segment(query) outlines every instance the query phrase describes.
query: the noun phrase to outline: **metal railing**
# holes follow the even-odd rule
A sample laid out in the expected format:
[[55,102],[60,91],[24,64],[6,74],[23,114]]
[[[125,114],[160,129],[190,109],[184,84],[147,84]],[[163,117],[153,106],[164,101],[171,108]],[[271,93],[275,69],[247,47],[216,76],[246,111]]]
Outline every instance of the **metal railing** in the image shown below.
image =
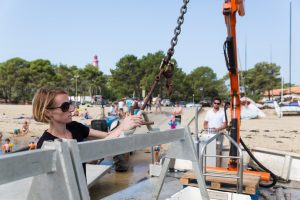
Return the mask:
[[37,150],[33,151],[22,152],[14,154],[7,154],[0,156],[0,185],[6,183],[14,181],[21,179],[38,175],[52,172],[56,170],[56,166],[53,161],[55,158],[55,150]]
[[[202,147],[200,152],[200,156],[199,160],[202,171],[203,176],[221,177],[226,178],[232,178],[237,179],[237,191],[238,193],[242,193],[243,183],[243,155],[242,150],[240,147],[229,135],[222,132],[215,132],[214,130],[210,130],[210,134],[214,133],[214,136],[212,137],[207,141],[205,143]],[[221,173],[207,173],[206,168],[207,170],[206,162],[206,157],[227,158],[239,159],[238,166],[237,176],[223,174]],[[219,138],[223,137],[224,136],[238,149],[239,155],[240,156],[232,156],[214,155],[208,155],[205,153],[207,145],[216,140]]]
[[58,199],[90,199],[89,193],[82,165],[82,163],[114,155],[120,154],[147,147],[171,142],[170,150],[168,148],[166,159],[168,161],[163,164],[163,170],[157,184],[155,184],[155,191],[153,194],[153,199],[158,199],[170,161],[177,158],[191,160],[194,165],[194,169],[197,174],[199,188],[203,199],[209,199],[200,167],[196,153],[195,147],[188,128],[181,128],[172,130],[160,131],[155,131],[148,133],[138,134],[134,134],[127,137],[119,138],[96,140],[79,143],[74,140],[59,139],[52,142],[45,142],[41,150],[37,150],[4,155],[0,157],[0,185],[29,177],[33,177],[28,195],[28,196],[21,199],[41,199],[45,200]]
[[195,122],[195,134],[196,138],[195,138],[197,154],[197,155],[199,159],[199,151],[200,139],[198,133],[199,133],[198,122],[198,118],[200,111],[201,113],[202,107],[201,105],[200,107],[196,107],[195,110],[195,114],[193,118],[188,122],[187,126],[189,127],[194,120]]

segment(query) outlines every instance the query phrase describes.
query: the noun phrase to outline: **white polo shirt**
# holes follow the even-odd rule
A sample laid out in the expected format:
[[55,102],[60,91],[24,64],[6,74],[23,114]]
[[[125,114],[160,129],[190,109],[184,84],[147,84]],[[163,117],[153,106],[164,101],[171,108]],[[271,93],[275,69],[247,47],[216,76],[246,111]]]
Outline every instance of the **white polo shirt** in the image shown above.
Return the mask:
[[118,103],[118,107],[119,109],[123,109],[124,103],[124,101],[119,101]]
[[222,124],[226,122],[225,117],[224,110],[220,109],[216,112],[215,113],[213,109],[211,109],[207,111],[206,115],[204,120],[208,122],[208,128],[217,128],[221,127]]

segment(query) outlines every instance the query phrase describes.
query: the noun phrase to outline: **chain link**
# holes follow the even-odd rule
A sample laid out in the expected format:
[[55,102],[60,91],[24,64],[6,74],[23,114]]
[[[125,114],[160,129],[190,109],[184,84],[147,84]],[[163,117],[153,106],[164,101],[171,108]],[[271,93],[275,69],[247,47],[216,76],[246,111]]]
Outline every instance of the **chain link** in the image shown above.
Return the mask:
[[177,25],[175,29],[174,30],[174,36],[171,40],[170,45],[171,43],[171,47],[168,50],[167,55],[164,60],[165,63],[168,63],[173,55],[175,51],[175,49],[174,49],[177,44],[178,40],[178,36],[180,35],[181,31],[181,25],[183,24],[184,20],[184,16],[187,11],[187,4],[188,4],[190,0],[183,0],[184,3],[180,10],[180,15],[177,20]]
[[184,16],[187,11],[187,4],[188,4],[190,0],[183,0],[183,5],[180,10],[180,15],[177,20],[177,25],[175,29],[174,30],[174,36],[171,40],[171,47],[168,49],[167,54],[162,60],[161,64],[160,65],[160,71],[158,75],[157,75],[153,84],[149,92],[144,100],[144,103],[141,109],[142,110],[144,110],[148,102],[150,97],[153,93],[155,88],[160,80],[161,76],[165,76],[166,80],[166,85],[169,96],[171,94],[173,89],[172,78],[174,71],[174,64],[170,61],[173,55],[175,50],[174,49],[177,44],[178,40],[178,37],[181,32],[181,26],[184,22]]

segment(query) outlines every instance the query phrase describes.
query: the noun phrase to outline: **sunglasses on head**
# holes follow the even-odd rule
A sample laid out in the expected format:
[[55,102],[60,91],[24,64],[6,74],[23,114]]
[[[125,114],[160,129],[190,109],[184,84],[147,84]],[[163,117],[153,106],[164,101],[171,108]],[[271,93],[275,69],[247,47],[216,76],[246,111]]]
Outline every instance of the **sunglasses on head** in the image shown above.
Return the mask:
[[213,104],[220,105],[220,103],[213,102],[215,103]]
[[60,105],[62,106],[49,108],[47,109],[55,109],[60,108],[62,112],[67,112],[69,110],[70,106],[73,106],[71,102],[65,102]]

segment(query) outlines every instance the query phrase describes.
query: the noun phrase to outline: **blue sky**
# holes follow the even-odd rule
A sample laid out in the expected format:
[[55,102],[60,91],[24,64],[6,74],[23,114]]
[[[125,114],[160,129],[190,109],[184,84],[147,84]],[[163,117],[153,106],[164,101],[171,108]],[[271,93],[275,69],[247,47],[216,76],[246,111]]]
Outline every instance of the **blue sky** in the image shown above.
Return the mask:
[[[181,0],[131,0],[123,1],[112,0],[106,1],[87,0],[83,1],[67,0],[0,0],[0,63],[12,57],[21,57],[27,60],[32,60],[40,58],[47,59],[56,64],[76,65],[82,67],[92,62],[93,55],[97,54],[100,61],[100,69],[106,74],[110,74],[110,68],[114,69],[117,61],[126,54],[132,54],[140,58],[144,55],[162,50],[166,52],[170,45],[170,42],[182,2]],[[258,62],[264,61],[273,62],[281,66],[284,79],[288,82],[289,72],[289,0],[246,0],[245,5],[246,15],[242,17],[237,16],[237,37],[239,53],[240,67],[245,69],[245,45],[247,40],[247,69],[251,68]],[[190,0],[185,20],[174,56],[181,68],[187,73],[199,66],[210,66],[217,74],[220,79],[227,72],[222,49],[226,34],[226,30],[222,13],[222,0]],[[300,86],[300,0],[292,0],[293,11],[292,32],[292,82]]]

